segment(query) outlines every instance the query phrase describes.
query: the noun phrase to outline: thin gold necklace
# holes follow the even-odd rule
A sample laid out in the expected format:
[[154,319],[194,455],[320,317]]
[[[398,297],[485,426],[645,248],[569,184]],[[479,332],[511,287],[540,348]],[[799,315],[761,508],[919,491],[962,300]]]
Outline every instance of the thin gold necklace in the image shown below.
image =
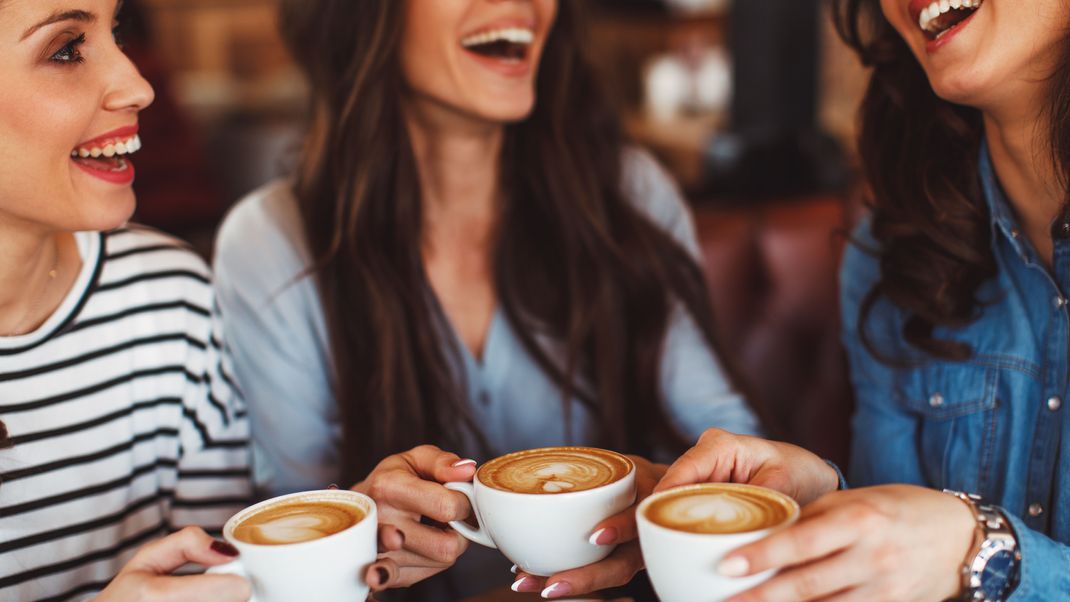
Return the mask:
[[39,309],[51,287],[58,275],[58,267],[60,255],[58,250],[52,267],[48,273],[48,279],[36,299],[34,303],[30,305],[22,319],[16,325],[16,327],[6,336],[13,337],[22,336],[27,334],[33,329],[27,325],[32,323],[32,319]]

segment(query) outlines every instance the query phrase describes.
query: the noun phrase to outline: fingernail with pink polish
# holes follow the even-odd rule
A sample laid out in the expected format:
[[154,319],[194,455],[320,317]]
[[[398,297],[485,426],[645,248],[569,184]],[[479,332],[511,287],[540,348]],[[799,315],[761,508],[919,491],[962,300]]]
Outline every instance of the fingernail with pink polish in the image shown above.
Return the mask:
[[611,527],[609,528],[603,528],[596,531],[590,536],[589,541],[590,544],[598,546],[605,546],[615,544],[618,538],[618,533],[617,529]]
[[525,576],[518,579],[511,585],[511,589],[515,592],[519,592],[528,591],[527,589],[524,589],[525,583],[529,578]]
[[718,566],[718,573],[726,577],[741,577],[747,574],[749,567],[748,561],[742,557],[732,557],[722,561]]
[[572,588],[569,583],[561,581],[553,584],[544,589],[541,593],[541,597],[545,599],[554,599],[563,597],[571,594]]
[[462,459],[452,464],[451,467],[456,468],[467,466],[474,466],[478,463],[474,460],[470,459]]
[[328,485],[327,489],[330,490],[335,490],[339,489],[339,486],[337,484],[331,483],[333,484]]

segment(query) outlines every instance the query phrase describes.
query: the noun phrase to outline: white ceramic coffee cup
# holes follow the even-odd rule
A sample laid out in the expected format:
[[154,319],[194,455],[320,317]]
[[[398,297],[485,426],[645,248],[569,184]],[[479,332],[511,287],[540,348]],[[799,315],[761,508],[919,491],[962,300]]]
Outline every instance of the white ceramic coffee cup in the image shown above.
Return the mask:
[[[363,602],[369,594],[369,588],[364,579],[364,572],[377,558],[377,510],[374,501],[366,495],[347,490],[324,490],[297,493],[281,496],[250,506],[231,517],[224,526],[223,537],[240,551],[237,561],[211,569],[209,573],[225,573],[242,575],[250,581],[254,591],[252,602],[292,602],[296,600],[323,602]],[[244,519],[268,506],[301,501],[339,502],[357,505],[366,514],[362,520],[346,529],[323,538],[291,544],[267,545],[248,543],[234,537],[234,530]]]
[[635,465],[629,459],[630,471],[618,480],[596,488],[569,493],[539,494],[517,493],[489,487],[480,481],[478,471],[473,483],[461,482],[446,483],[446,488],[466,494],[471,504],[479,527],[474,528],[462,521],[453,521],[449,525],[473,542],[499,550],[521,570],[532,575],[547,576],[593,563],[607,557],[615,546],[600,546],[590,542],[595,525],[627,508],[635,502]]
[[[717,570],[719,564],[726,555],[742,546],[766,537],[794,523],[798,518],[800,510],[796,502],[789,497],[767,489],[748,485],[729,484],[685,485],[647,497],[637,508],[637,522],[642,554],[649,577],[661,602],[717,602],[752,588],[774,576],[774,570],[743,578],[731,578],[720,575]],[[793,509],[786,520],[764,529],[745,532],[724,534],[699,534],[672,529],[658,524],[649,519],[646,512],[650,505],[663,497],[690,490],[700,491],[711,487],[730,489],[756,489],[782,498]]]

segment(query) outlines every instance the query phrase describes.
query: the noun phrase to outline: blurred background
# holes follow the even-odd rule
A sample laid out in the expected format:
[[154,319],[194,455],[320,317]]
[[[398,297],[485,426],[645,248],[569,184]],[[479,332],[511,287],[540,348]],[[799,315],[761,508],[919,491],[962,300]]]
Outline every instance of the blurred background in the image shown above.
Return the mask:
[[[775,437],[793,441],[841,462],[846,462],[851,401],[839,344],[836,270],[851,227],[858,213],[854,141],[856,109],[868,76],[835,35],[826,3],[817,0],[564,0],[590,3],[593,19],[589,45],[633,139],[653,152],[678,179],[695,212],[724,349],[748,381]],[[275,0],[125,0],[124,37],[129,53],[159,93],[157,103],[141,117],[145,148],[138,154],[139,221],[182,236],[209,258],[215,229],[228,208],[250,190],[288,173],[298,149],[306,109],[305,88],[276,35]]]

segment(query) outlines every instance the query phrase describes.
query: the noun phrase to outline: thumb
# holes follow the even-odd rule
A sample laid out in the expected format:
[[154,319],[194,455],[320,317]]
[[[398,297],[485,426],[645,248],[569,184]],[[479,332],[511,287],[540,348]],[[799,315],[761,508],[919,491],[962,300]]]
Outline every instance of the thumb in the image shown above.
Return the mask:
[[154,575],[167,575],[190,562],[208,566],[214,566],[232,561],[238,554],[237,550],[228,544],[214,539],[198,527],[188,527],[171,535],[143,546],[124,568],[122,572],[142,572]]

